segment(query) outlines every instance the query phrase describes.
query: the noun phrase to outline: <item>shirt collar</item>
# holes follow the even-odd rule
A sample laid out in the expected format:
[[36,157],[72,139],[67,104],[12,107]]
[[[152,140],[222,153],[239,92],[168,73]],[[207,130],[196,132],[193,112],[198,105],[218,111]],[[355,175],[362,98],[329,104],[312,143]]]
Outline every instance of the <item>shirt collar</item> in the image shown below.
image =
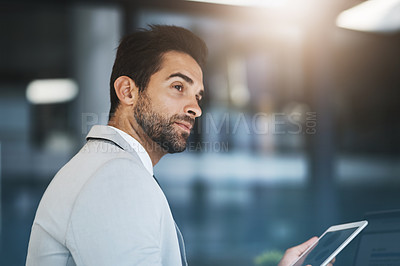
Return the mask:
[[107,126],[113,129],[120,134],[123,138],[138,155],[141,161],[148,172],[153,176],[153,165],[151,159],[149,155],[143,146],[134,138],[125,132],[117,128],[111,126]]

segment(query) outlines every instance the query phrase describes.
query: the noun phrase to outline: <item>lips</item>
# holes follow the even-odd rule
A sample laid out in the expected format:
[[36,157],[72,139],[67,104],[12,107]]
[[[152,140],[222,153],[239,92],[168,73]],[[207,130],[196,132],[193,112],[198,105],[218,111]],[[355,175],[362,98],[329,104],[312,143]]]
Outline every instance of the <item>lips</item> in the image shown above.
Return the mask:
[[181,121],[177,122],[174,123],[176,124],[184,130],[188,132],[190,132],[193,126],[192,124],[187,122]]

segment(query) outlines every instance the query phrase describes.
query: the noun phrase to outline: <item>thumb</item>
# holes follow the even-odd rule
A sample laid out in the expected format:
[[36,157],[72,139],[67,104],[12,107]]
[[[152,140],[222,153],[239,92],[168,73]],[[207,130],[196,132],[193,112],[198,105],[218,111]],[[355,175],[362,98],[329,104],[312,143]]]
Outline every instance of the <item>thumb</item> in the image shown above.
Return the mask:
[[316,242],[318,241],[318,237],[315,236],[305,242],[293,248],[297,250],[299,254],[305,253],[303,252],[305,251]]

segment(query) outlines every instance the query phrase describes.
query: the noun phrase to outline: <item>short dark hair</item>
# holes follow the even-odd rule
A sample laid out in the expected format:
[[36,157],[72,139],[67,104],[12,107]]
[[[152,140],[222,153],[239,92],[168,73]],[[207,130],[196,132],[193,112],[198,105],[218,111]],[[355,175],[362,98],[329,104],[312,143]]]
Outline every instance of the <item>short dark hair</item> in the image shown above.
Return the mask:
[[207,54],[207,47],[203,40],[188,30],[177,26],[157,25],[150,25],[148,29],[141,29],[124,37],[121,41],[117,51],[116,58],[114,63],[110,80],[110,99],[111,105],[109,117],[111,119],[119,104],[119,100],[115,92],[114,85],[115,80],[121,76],[128,76],[133,80],[141,93],[147,86],[151,76],[159,70],[161,66],[163,54],[169,51],[178,51],[190,55],[203,69]]

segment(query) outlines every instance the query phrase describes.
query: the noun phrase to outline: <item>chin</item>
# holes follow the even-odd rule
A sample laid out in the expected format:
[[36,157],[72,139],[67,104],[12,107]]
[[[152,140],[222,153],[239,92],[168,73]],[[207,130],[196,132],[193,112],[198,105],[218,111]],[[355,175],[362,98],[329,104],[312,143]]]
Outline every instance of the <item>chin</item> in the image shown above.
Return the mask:
[[177,145],[170,145],[168,148],[168,153],[179,153],[185,151],[187,147],[187,141],[186,141],[182,143],[180,143]]
[[184,151],[185,149],[186,151],[186,147],[183,149],[173,150],[169,150],[168,153],[171,154],[180,153]]

